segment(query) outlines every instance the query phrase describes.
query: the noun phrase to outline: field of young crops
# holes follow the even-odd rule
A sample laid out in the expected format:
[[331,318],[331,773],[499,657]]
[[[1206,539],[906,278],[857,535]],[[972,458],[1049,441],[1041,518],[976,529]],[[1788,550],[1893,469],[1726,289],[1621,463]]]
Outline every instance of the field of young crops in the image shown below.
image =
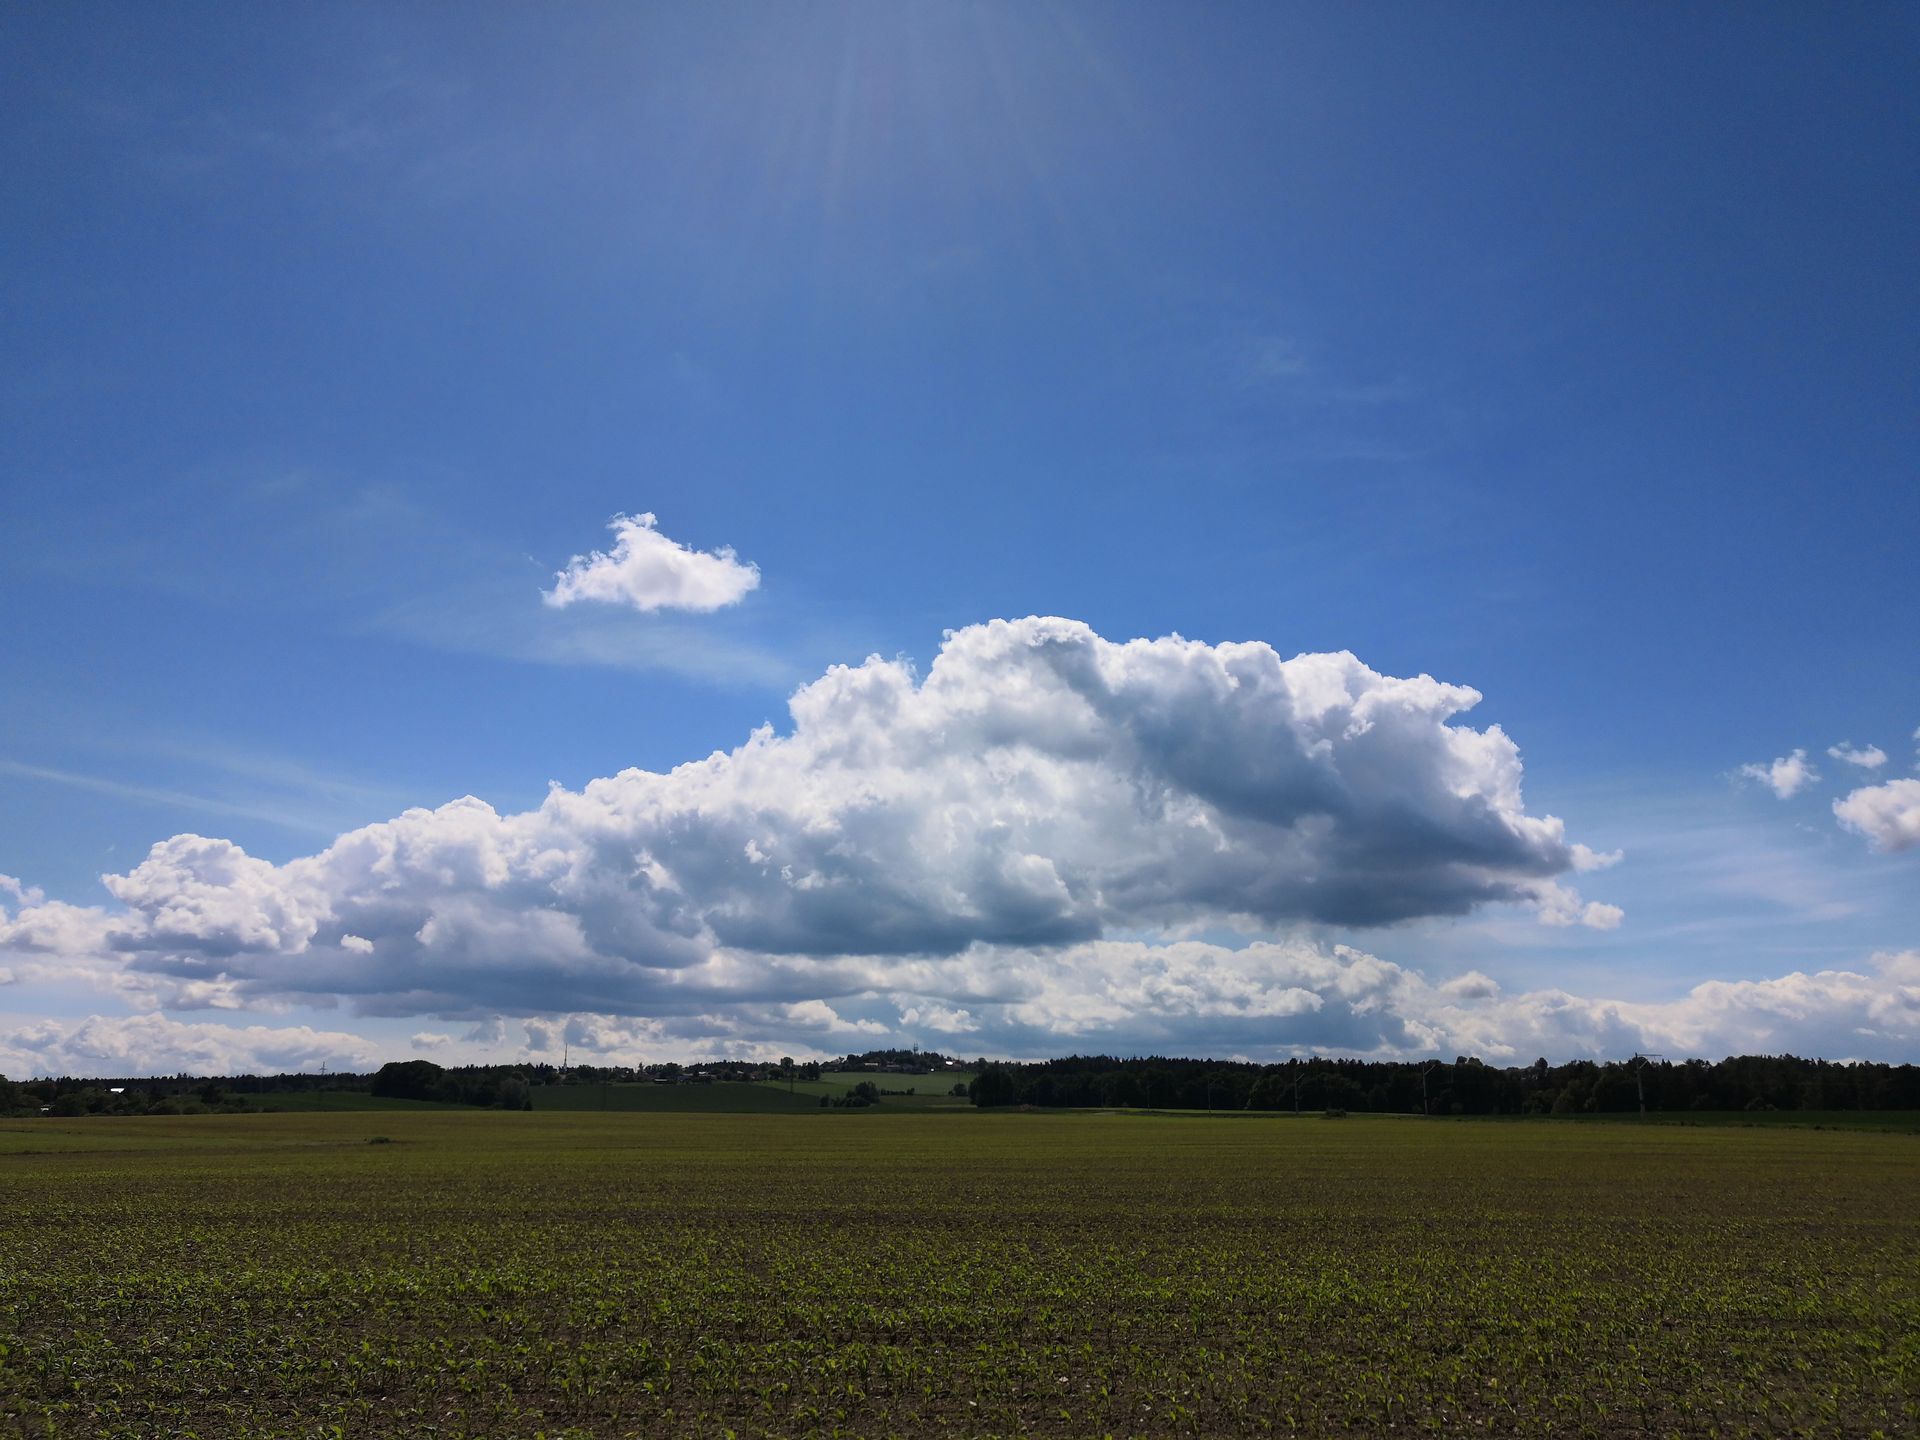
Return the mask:
[[1149,1434],[1910,1435],[1920,1432],[1920,1137],[1835,1131],[1320,1118],[811,1111],[786,1115],[472,1112],[31,1120],[0,1125],[0,1434],[68,1436],[1145,1435]]

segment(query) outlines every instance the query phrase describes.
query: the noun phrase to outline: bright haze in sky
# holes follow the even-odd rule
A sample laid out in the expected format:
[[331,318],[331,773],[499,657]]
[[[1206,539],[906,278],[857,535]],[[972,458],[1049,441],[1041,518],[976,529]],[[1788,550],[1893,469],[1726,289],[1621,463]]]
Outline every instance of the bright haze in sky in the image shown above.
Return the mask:
[[893,1045],[1012,1057],[1078,1052],[1566,1058],[1778,1052],[1900,1060],[1920,1052],[1920,266],[1920,28],[1910,7],[1235,7],[42,5],[9,16],[0,121],[9,278],[0,402],[0,1073],[357,1069],[418,1054],[444,1062],[814,1056]]

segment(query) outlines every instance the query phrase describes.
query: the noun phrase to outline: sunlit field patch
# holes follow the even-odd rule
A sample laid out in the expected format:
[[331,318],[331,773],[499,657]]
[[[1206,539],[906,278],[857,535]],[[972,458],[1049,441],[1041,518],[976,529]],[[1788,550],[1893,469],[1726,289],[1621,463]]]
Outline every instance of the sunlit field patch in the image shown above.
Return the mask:
[[557,1112],[259,1115],[13,1123],[0,1126],[0,1431],[59,1436],[465,1436],[1306,1434],[1901,1435],[1920,1427],[1920,1148],[1912,1135],[1831,1131],[1321,1119],[820,1111],[782,1115]]

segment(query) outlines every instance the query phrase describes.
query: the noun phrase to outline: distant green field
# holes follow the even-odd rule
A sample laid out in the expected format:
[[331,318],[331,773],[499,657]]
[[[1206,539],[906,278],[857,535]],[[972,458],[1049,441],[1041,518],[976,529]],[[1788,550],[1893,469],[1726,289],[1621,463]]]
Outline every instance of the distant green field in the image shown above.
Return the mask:
[[258,1097],[243,1095],[247,1102],[270,1110],[294,1113],[327,1112],[433,1111],[445,1108],[437,1102],[377,1097],[363,1091],[296,1092],[280,1094],[269,1093]]
[[1665,1126],[1731,1128],[1802,1128],[1909,1133],[1920,1133],[1920,1111],[1784,1111],[1755,1111],[1655,1112],[1643,1117],[1631,1114],[1556,1117],[1556,1122],[1570,1119],[1579,1124],[1605,1123],[1654,1124]]
[[509,1437],[1148,1435],[1906,1436],[1920,1433],[1920,1148],[1914,1136],[1813,1128],[1459,1123],[1371,1117],[1365,1123],[960,1110],[871,1121],[819,1109],[789,1115],[474,1111],[0,1121],[0,1435],[63,1437]]
[[[796,1094],[807,1096],[816,1105],[821,1095],[833,1098],[847,1094],[856,1084],[868,1081],[887,1091],[914,1090],[914,1095],[888,1095],[883,1098],[883,1106],[897,1111],[971,1106],[965,1098],[954,1098],[949,1093],[954,1084],[969,1084],[975,1072],[955,1070],[923,1075],[882,1074],[877,1072],[825,1071],[817,1081],[795,1080],[791,1087]],[[764,1086],[785,1092],[790,1088],[787,1081],[767,1081]]]
[[817,1109],[817,1097],[788,1095],[783,1087],[777,1091],[751,1082],[716,1082],[709,1084],[633,1084],[538,1086],[531,1090],[535,1111],[746,1113],[774,1113]]

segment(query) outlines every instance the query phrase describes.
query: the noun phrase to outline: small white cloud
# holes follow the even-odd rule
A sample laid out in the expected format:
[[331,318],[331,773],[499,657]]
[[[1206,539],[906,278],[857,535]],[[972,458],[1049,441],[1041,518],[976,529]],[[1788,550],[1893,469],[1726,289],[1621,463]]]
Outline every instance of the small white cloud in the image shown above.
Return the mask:
[[422,1031],[411,1035],[409,1043],[416,1049],[436,1049],[444,1047],[452,1043],[454,1037],[442,1033]]
[[460,1037],[464,1043],[495,1047],[506,1043],[507,1025],[504,1017],[496,1015],[473,1025]]
[[1617,929],[1625,916],[1622,907],[1601,902],[1584,902],[1578,894],[1567,887],[1551,882],[1537,886],[1534,896],[1540,922],[1548,926],[1563,927],[1579,926],[1599,930]]
[[1618,928],[1624,917],[1624,910],[1619,906],[1602,902],[1589,902],[1581,908],[1579,924],[1588,928],[1599,930],[1612,930]]
[[1833,810],[1842,825],[1867,837],[1877,849],[1890,852],[1904,850],[1920,843],[1920,779],[1896,779],[1881,785],[1859,788],[1833,803]]
[[1624,852],[1618,849],[1608,852],[1598,852],[1583,844],[1575,842],[1572,846],[1573,869],[1580,872],[1589,872],[1609,868],[1619,863],[1623,858]]
[[636,516],[616,515],[608,524],[616,539],[611,552],[594,551],[584,556],[576,555],[543,597],[545,604],[558,609],[584,600],[624,605],[648,612],[664,609],[710,612],[738,602],[761,583],[757,566],[740,560],[729,546],[714,552],[695,551],[659,533],[653,513]]
[[37,906],[45,900],[44,892],[40,888],[27,886],[12,876],[0,874],[0,892],[11,894],[21,906]]
[[1805,749],[1797,748],[1788,755],[1769,762],[1741,765],[1738,774],[1767,784],[1779,799],[1787,799],[1818,778],[1818,773],[1808,763]]
[[781,1010],[786,1020],[803,1028],[823,1030],[831,1034],[887,1035],[889,1029],[880,1023],[866,1020],[848,1021],[829,1005],[818,998],[784,1005]]
[[1826,753],[1832,758],[1863,769],[1876,769],[1887,764],[1888,754],[1876,746],[1854,747],[1850,742],[1843,741],[1828,748]]
[[1500,987],[1493,979],[1480,972],[1470,971],[1445,982],[1438,987],[1438,994],[1453,1002],[1490,999],[1499,995]]
[[839,1022],[839,1015],[823,1001],[815,999],[789,1004],[784,1007],[784,1013],[787,1019],[797,1024],[811,1026],[831,1027]]
[[905,1007],[899,1010],[902,1028],[919,1028],[946,1034],[962,1034],[978,1030],[979,1026],[971,1012],[965,1009],[928,1002]]
[[372,941],[363,937],[352,934],[342,934],[339,943],[342,949],[363,954],[371,953],[375,947]]

